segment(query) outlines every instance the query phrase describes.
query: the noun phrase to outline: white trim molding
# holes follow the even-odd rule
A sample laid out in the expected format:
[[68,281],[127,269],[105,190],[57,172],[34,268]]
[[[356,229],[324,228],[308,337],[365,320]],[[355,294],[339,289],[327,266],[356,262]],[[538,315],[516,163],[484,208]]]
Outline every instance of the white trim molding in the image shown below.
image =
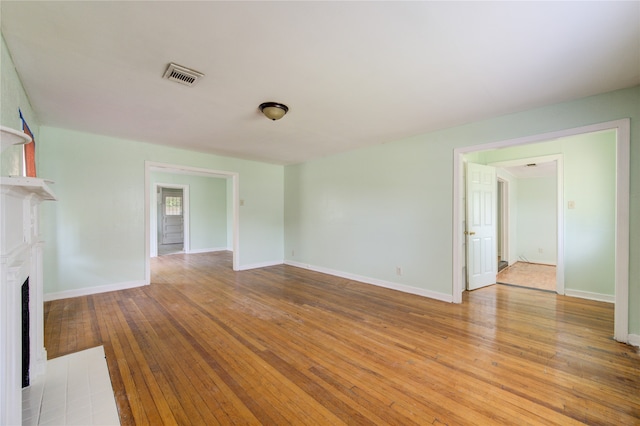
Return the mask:
[[284,264],[282,260],[276,260],[272,261],[269,261],[257,263],[253,264],[243,265],[237,269],[233,270],[242,271],[254,269],[279,265],[280,265]]
[[359,282],[398,291],[405,293],[421,296],[441,301],[450,303],[453,301],[451,295],[418,288],[397,283],[358,275],[335,270],[328,268],[287,260],[283,264],[310,270]]
[[628,337],[628,344],[638,347],[640,347],[640,335],[634,334],[629,334]]
[[63,299],[96,294],[114,291],[129,289],[149,285],[149,283],[143,280],[138,280],[136,281],[131,281],[105,285],[94,287],[87,287],[79,289],[48,293],[44,294],[44,301],[50,301]]
[[184,253],[191,254],[208,253],[213,252],[228,251],[232,251],[228,249],[230,248],[224,247],[220,247],[216,248],[210,248],[196,249],[192,249]]
[[629,232],[630,208],[630,119],[616,121],[616,135],[617,139],[616,148],[616,225],[615,270],[615,299],[614,322],[614,338],[619,341],[624,342],[628,341],[629,303],[629,250],[630,236]]
[[565,295],[567,296],[574,297],[591,300],[611,303],[615,303],[615,296],[613,295],[602,294],[598,293],[578,290],[569,289],[565,289]]

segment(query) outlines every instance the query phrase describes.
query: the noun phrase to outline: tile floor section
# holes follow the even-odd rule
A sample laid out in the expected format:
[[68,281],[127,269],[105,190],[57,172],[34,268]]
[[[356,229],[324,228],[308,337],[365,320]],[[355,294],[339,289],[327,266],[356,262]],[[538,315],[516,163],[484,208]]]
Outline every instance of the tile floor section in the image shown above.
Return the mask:
[[103,347],[101,346],[49,360],[46,367],[46,374],[40,377],[30,386],[23,389],[23,425],[120,425],[117,409],[109,375]]
[[497,277],[497,282],[501,283],[552,291],[556,291],[556,266],[522,262],[516,262],[516,263],[502,270]]

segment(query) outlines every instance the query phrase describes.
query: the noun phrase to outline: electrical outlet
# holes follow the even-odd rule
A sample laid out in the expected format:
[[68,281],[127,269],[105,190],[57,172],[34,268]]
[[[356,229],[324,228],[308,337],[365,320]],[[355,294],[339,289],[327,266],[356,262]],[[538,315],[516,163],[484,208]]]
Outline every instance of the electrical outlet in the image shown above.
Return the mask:
[[543,253],[543,249],[541,248],[539,248],[538,251],[538,253],[542,254]]
[[402,274],[402,267],[398,266],[396,268],[396,275],[401,276]]
[[292,250],[291,252],[291,256],[294,257],[295,255],[295,250]]

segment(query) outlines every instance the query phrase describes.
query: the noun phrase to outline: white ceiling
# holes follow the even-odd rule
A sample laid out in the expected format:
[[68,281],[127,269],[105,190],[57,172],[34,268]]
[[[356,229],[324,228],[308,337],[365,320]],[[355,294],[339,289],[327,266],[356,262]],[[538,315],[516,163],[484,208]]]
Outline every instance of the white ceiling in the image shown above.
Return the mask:
[[[21,79],[41,124],[281,164],[290,164],[478,120],[640,84],[640,2],[227,2],[14,2],[0,1],[2,31]],[[175,62],[206,74],[194,87],[187,87],[161,78],[169,62]],[[285,102],[291,109],[281,121],[270,122],[256,109],[263,101]]]
[[555,161],[550,161],[548,162],[536,162],[527,164],[517,165],[506,167],[501,167],[501,168],[517,178],[535,178],[556,176],[557,172],[557,165]]

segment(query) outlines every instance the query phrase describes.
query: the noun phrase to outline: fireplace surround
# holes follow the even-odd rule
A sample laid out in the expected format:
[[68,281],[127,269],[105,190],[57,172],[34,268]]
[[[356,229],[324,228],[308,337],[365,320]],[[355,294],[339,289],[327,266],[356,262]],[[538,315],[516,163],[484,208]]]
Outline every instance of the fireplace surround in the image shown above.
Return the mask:
[[29,291],[29,280],[28,277],[21,287],[21,324],[22,328],[21,337],[21,349],[22,353],[21,362],[22,363],[21,371],[22,389],[30,385],[30,353],[31,349],[30,328],[30,314]]
[[[22,286],[28,279],[29,285],[28,295],[29,317],[29,378],[32,382],[35,377],[44,374],[47,358],[44,343],[43,300],[43,243],[39,237],[39,216],[38,207],[43,200],[56,200],[55,195],[49,186],[51,182],[42,179],[21,177],[0,177],[0,350],[0,425],[20,425],[22,421],[22,298]],[[3,149],[8,136],[3,127],[1,136]]]

